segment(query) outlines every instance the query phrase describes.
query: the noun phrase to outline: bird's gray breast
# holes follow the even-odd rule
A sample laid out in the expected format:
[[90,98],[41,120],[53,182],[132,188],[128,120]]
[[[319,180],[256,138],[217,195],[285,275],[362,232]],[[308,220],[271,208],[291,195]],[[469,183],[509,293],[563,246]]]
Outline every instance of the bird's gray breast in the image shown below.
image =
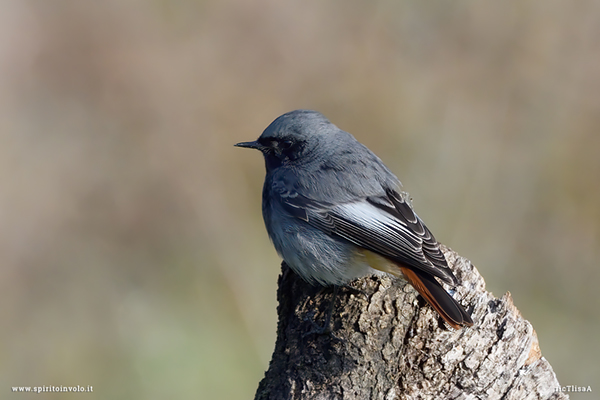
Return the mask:
[[268,234],[278,253],[295,272],[308,282],[329,285],[333,284],[340,285],[346,283],[359,276],[363,276],[372,272],[370,268],[363,259],[356,246],[342,238],[333,236],[310,225],[305,221],[291,214],[283,205],[286,196],[298,195],[297,191],[286,185],[293,181],[289,180],[284,183],[267,178],[263,192],[263,216]]

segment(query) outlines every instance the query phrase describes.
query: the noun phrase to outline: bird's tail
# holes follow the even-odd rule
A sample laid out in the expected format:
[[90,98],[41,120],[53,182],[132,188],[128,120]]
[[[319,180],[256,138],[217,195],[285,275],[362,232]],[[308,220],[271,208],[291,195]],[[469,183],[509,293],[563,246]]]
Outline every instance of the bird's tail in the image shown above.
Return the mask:
[[458,302],[451,297],[434,277],[424,272],[407,268],[407,267],[400,266],[401,271],[407,280],[427,301],[440,315],[447,323],[455,329],[459,329],[463,326],[472,326],[473,322],[470,316]]
[[459,329],[463,326],[473,326],[473,321],[469,315],[460,304],[453,299],[433,276],[423,271],[406,267],[397,262],[388,259],[376,253],[366,250],[362,250],[362,255],[365,256],[367,263],[373,268],[398,276],[403,275],[406,279],[427,301],[440,315],[445,321],[455,329]]

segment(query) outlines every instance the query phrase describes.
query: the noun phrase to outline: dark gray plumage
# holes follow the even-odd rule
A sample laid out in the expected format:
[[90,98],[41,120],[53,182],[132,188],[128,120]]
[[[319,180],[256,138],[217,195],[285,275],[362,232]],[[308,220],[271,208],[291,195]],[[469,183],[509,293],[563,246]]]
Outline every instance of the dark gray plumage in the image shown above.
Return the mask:
[[348,133],[339,129],[317,111],[297,110],[282,115],[270,124],[256,141],[240,143],[235,146],[259,149],[264,155],[267,170],[263,191],[263,215],[268,233],[276,249],[289,266],[307,281],[328,285],[344,284],[358,277],[382,271],[406,277],[409,281],[454,328],[472,324],[471,319],[461,306],[446,293],[434,277],[454,286],[459,282],[449,268],[437,241],[412,209],[407,194],[401,191],[401,183],[377,156]]

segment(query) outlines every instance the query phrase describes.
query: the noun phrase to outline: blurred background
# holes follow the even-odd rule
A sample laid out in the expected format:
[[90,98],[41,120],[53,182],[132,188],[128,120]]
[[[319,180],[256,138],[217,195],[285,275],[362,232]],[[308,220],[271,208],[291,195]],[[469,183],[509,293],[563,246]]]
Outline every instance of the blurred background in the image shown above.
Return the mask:
[[[510,290],[519,309],[537,330],[542,351],[563,385],[597,385],[600,372],[598,285],[600,281],[600,3],[596,1],[412,2],[382,1],[195,1],[53,1],[1,0],[0,15],[0,392],[7,394],[12,386],[94,386],[85,399],[252,398],[274,348],[276,324],[276,284],[280,262],[266,235],[259,206],[265,167],[260,153],[232,147],[235,142],[254,140],[276,116],[296,108],[314,108],[376,152],[403,182],[417,210],[439,240],[474,262],[497,297]],[[13,395],[9,398],[65,398],[64,394]]]

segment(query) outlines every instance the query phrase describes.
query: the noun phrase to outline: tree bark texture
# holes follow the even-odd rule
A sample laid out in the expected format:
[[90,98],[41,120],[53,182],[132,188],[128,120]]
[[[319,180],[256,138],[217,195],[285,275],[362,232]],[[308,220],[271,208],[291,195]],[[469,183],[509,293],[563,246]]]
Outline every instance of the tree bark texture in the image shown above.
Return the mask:
[[276,345],[269,367],[254,396],[256,400],[278,399],[507,399],[568,399],[567,395],[556,390],[560,386],[550,364],[542,357],[536,334],[531,324],[523,318],[513,303],[509,293],[498,299],[485,290],[485,282],[471,262],[447,248],[442,248],[452,270],[462,283],[450,293],[472,314],[475,326],[458,330],[451,329],[405,280],[386,276],[365,277],[339,289],[330,323],[331,333],[310,333],[324,323],[333,295],[333,289],[310,286],[283,263],[278,287],[278,328]]

